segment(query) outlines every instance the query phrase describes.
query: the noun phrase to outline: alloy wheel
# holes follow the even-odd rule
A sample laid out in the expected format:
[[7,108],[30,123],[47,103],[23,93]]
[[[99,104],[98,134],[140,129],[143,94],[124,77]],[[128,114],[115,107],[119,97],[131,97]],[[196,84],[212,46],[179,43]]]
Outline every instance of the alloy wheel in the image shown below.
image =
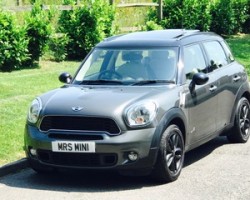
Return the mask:
[[168,169],[174,174],[178,172],[182,165],[183,153],[183,143],[179,133],[178,133],[174,131],[167,140],[166,157],[165,157]]

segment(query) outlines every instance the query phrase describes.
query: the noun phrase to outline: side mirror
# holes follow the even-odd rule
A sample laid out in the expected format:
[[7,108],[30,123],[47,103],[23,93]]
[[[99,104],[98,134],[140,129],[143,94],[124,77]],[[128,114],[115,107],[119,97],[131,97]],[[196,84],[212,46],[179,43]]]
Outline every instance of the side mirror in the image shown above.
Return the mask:
[[64,83],[68,83],[67,84],[71,82],[72,78],[72,77],[69,73],[65,72],[61,74],[60,74],[59,78],[60,82]]
[[196,86],[197,85],[202,85],[206,83],[208,83],[206,82],[210,79],[209,78],[206,74],[202,73],[197,73],[193,75],[192,82],[194,82]]
[[202,73],[195,73],[193,76],[192,80],[189,86],[190,91],[193,97],[194,95],[195,97],[194,89],[195,91],[195,85],[202,85],[206,83],[208,83],[206,82],[210,79],[209,78],[206,74]]

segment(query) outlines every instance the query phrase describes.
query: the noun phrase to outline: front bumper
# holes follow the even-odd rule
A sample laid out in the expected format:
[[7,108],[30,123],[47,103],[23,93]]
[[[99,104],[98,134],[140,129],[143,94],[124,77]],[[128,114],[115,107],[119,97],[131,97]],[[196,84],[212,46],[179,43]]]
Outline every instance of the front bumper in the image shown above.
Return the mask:
[[[95,153],[82,153],[60,152],[52,152],[52,141],[75,141],[70,139],[71,140],[63,138],[57,139],[49,137],[51,133],[55,133],[59,131],[53,131],[46,133],[42,133],[35,127],[27,124],[25,128],[25,149],[27,157],[31,162],[46,166],[58,168],[67,168],[90,169],[114,169],[126,171],[133,170],[139,170],[146,169],[151,170],[154,165],[157,156],[157,149],[151,147],[152,139],[156,128],[151,128],[132,130],[127,131],[117,136],[109,136],[104,133],[92,133],[90,134],[101,135],[103,139],[97,140],[91,140],[95,142]],[[139,156],[135,161],[131,160],[128,156],[131,152],[135,153]],[[59,135],[70,135],[70,132],[61,131]],[[78,135],[87,135],[91,133],[74,133]],[[36,153],[32,153],[35,149]]]

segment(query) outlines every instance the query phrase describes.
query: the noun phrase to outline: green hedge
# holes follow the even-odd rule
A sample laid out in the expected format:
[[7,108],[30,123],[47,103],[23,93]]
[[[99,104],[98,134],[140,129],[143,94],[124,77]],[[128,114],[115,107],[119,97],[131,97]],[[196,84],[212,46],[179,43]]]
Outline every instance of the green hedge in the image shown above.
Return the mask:
[[209,4],[210,0],[165,0],[164,3],[163,13],[164,19],[159,23],[165,28],[184,28],[191,29],[208,30],[210,26],[211,22],[211,16],[209,12],[210,8]]
[[[10,71],[34,66],[49,47],[55,60],[60,61],[66,59],[83,59],[95,44],[107,37],[114,34],[113,25],[115,10],[113,6],[109,5],[110,0],[82,0],[80,5],[76,5],[76,0],[61,0],[66,4],[72,5],[73,10],[58,12],[57,16],[59,19],[55,17],[53,11],[42,10],[41,5],[44,1],[42,0],[31,0],[35,3],[32,11],[28,13],[23,21],[23,26],[16,25],[17,15],[2,11],[0,13],[0,71]],[[159,22],[155,10],[152,9],[144,26],[142,26],[142,30],[151,30],[165,28],[175,28],[198,29],[202,31],[213,31],[218,33],[227,35],[242,32],[250,33],[250,0],[163,0],[163,20]],[[51,24],[54,24],[54,30]]]
[[43,10],[41,4],[42,0],[35,0],[32,11],[27,13],[22,26],[18,26],[15,22],[17,19],[17,15],[2,11],[0,13],[0,71],[12,71],[12,70],[38,66],[39,58],[49,49],[53,52],[51,53],[56,61],[61,61],[67,58],[74,59],[83,59],[95,44],[107,37],[113,34],[112,24],[114,19],[114,7],[109,5],[109,0],[85,0],[83,4],[75,6],[76,0],[63,0],[67,4],[71,4],[74,9],[69,11],[62,11],[59,20],[59,25],[57,30],[52,29],[51,23],[56,19],[52,10]]
[[42,9],[39,3],[35,3],[37,4],[34,4],[31,12],[26,16],[25,23],[26,34],[29,41],[28,46],[28,50],[30,57],[24,65],[31,66],[35,64],[38,63],[39,59],[45,52],[45,48],[47,45],[50,37],[52,33],[51,23],[50,22],[51,18],[50,13],[49,11],[42,10]]
[[211,30],[220,34],[224,34],[228,35],[235,34],[244,30],[245,30],[244,25],[246,21],[249,17],[247,14],[249,7],[248,0],[219,0],[214,3],[211,8],[211,13],[212,19]]
[[[114,19],[114,8],[109,5],[109,1],[105,0],[97,0],[93,1],[89,0],[87,3],[80,6],[75,6],[73,10],[67,11],[63,11],[59,19],[59,28],[58,32],[64,33],[69,37],[69,41],[67,45],[67,53],[68,59],[83,59],[95,44],[102,40],[106,37],[112,35],[112,23]],[[69,4],[69,3],[73,4],[75,2],[69,0],[65,3]]]
[[14,16],[10,13],[6,12],[0,10],[0,71],[8,72],[17,69],[21,69],[23,65],[23,61],[24,62],[29,58],[28,53],[28,40],[26,36],[26,33],[24,28],[19,26],[16,24]]
[[250,0],[213,0],[215,1],[207,0],[163,0],[163,20],[159,22],[156,17],[156,11],[152,10],[149,14],[149,20],[153,20],[160,25],[165,28],[177,28],[194,29],[198,29],[202,31],[213,31],[219,34],[223,34],[228,35],[235,34],[241,32],[249,33],[250,29]]

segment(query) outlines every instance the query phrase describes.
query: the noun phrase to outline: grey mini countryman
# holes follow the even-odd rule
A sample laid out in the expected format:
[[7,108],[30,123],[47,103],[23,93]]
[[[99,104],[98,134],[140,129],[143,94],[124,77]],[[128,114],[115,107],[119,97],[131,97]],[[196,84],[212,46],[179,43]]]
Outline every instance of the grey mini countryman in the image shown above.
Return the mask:
[[160,182],[168,182],[176,180],[180,174],[183,166],[185,152],[190,150],[220,135],[226,135],[230,142],[246,143],[249,137],[250,121],[250,94],[248,78],[243,66],[235,60],[226,42],[219,36],[210,32],[201,32],[197,30],[170,30],[138,32],[110,37],[95,46],[84,60],[73,78],[69,73],[63,73],[58,77],[65,85],[60,88],[46,93],[34,99],[29,110],[25,130],[25,151],[31,167],[38,172],[50,172],[55,169],[65,168],[70,169],[112,169],[126,175],[150,175]]

